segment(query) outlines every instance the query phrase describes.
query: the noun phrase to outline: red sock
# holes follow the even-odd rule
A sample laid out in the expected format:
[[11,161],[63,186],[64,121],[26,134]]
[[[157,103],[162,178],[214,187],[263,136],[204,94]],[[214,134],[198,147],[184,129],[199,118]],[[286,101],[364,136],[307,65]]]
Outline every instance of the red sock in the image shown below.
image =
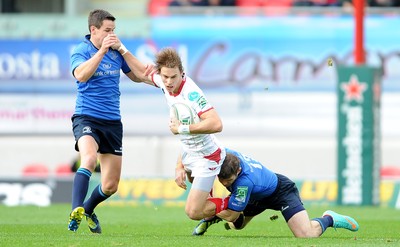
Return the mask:
[[216,205],[215,214],[217,214],[226,209],[227,209],[229,198],[230,197],[227,197],[223,199],[221,198],[210,198],[206,199],[208,200]]
[[223,201],[222,205],[221,206],[221,211],[224,210],[226,210],[227,209],[230,197],[231,196],[228,196],[224,198]]

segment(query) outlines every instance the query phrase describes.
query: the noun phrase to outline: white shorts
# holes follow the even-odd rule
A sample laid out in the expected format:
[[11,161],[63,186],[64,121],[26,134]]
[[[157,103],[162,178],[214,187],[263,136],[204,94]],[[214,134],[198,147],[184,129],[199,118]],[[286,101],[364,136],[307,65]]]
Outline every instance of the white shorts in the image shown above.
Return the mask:
[[184,165],[185,169],[191,171],[191,177],[210,177],[218,175],[220,171],[221,167],[226,155],[226,152],[224,148],[221,149],[219,149],[212,154],[204,157],[202,156],[195,156],[185,152],[182,153],[182,164]]
[[213,177],[195,177],[191,186],[191,189],[195,189],[203,191],[208,193],[212,190],[216,176],[211,176]]

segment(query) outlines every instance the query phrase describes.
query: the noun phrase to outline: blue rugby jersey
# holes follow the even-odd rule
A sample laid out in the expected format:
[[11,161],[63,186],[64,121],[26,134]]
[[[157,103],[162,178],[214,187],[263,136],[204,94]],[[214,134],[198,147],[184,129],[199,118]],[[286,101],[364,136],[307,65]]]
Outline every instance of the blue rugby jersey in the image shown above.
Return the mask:
[[240,161],[240,165],[242,169],[237,178],[231,186],[227,189],[231,192],[231,196],[228,205],[228,209],[239,212],[244,210],[249,201],[258,200],[270,196],[275,190],[277,186],[278,180],[276,174],[271,171],[261,164],[260,162],[253,159],[233,150],[226,148],[226,152],[236,155]]
[[[131,72],[131,70],[119,52],[110,48],[103,58],[96,71],[88,81],[83,84],[76,80],[77,90],[77,97],[76,101],[75,114],[87,115],[101,119],[112,120],[121,120],[120,109],[120,91],[119,87],[120,79],[120,69],[125,73]],[[71,73],[82,63],[90,59],[98,50],[90,41],[90,35],[86,35],[85,40],[78,45],[74,50],[71,56]]]

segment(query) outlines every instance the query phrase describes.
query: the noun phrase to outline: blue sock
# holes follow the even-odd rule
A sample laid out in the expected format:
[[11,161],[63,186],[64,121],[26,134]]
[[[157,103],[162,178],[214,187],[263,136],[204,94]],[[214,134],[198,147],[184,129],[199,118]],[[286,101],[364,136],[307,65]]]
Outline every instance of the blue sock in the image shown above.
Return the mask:
[[90,177],[91,177],[92,173],[88,170],[84,168],[79,168],[76,172],[74,179],[72,193],[72,209],[76,208],[77,207],[82,206],[88,190]]
[[110,197],[110,196],[103,193],[101,189],[101,185],[99,184],[93,191],[89,199],[84,203],[85,213],[89,215],[91,215],[93,212],[95,207],[99,204],[105,200]]
[[333,220],[331,216],[323,216],[325,217],[315,218],[311,220],[317,221],[320,224],[322,229],[322,233],[321,234],[327,229],[325,228],[332,227],[333,225]]

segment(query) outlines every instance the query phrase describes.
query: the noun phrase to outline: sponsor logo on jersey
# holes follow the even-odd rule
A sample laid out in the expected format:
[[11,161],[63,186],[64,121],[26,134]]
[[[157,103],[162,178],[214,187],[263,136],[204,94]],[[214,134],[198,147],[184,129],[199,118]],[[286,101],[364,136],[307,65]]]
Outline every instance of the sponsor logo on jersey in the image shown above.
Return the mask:
[[197,99],[197,103],[201,109],[205,109],[204,108],[207,104],[207,103],[206,99],[202,96]]
[[110,69],[112,65],[109,63],[103,63],[102,66],[104,69]]
[[246,186],[238,186],[237,189],[237,194],[235,198],[236,201],[243,203],[245,202],[248,192],[248,187]]
[[92,133],[91,128],[90,126],[86,126],[82,129],[82,133]]
[[188,95],[188,98],[190,101],[194,101],[198,99],[200,96],[200,94],[198,92],[194,91],[192,93],[191,91]]
[[117,51],[113,50],[109,53],[111,54],[111,58],[114,60],[115,60],[119,57],[118,56],[117,54],[120,52],[117,53]]

